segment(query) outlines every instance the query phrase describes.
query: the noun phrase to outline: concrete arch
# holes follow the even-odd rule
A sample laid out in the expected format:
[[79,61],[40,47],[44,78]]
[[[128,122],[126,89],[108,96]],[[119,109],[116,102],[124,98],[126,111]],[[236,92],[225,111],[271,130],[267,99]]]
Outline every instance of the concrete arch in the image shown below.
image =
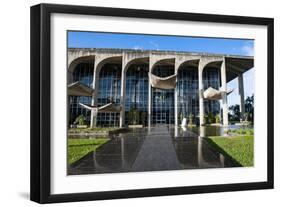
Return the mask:
[[[221,69],[223,62],[223,60],[216,60],[218,61],[213,61],[206,64],[203,69],[202,72],[202,77],[204,81],[205,74],[204,76],[204,71],[205,73],[207,69],[208,70],[209,67],[215,68],[217,71],[219,75],[219,80],[221,76]],[[220,89],[222,85],[222,83],[221,80],[218,88],[215,87],[214,89],[219,90],[220,90]],[[203,88],[206,90],[205,86],[203,84]]]
[[223,61],[221,60],[217,60],[219,61],[214,61],[210,62],[204,66],[203,70],[208,67],[212,67],[218,69],[222,68],[221,67],[221,65]]
[[91,61],[95,61],[95,55],[91,55],[89,56],[85,56],[79,57],[71,61],[68,67],[68,71],[69,73],[73,73],[76,67],[79,63]]
[[150,65],[150,73],[154,74],[153,73],[153,71],[156,66],[160,64],[173,65],[175,67],[176,62],[176,58],[174,57],[170,58],[160,59],[156,61]]
[[81,48],[70,48],[72,49],[68,49],[67,54],[68,52],[68,67],[70,66],[73,61],[78,59],[80,58],[94,56],[96,55],[96,51],[92,49],[84,50],[79,49]]
[[100,71],[105,64],[110,63],[122,63],[122,56],[120,55],[113,55],[115,56],[109,55],[104,55],[106,56],[96,57],[94,73],[93,84],[95,90],[98,86],[98,82],[99,76]]
[[152,75],[157,75],[153,73],[155,72],[153,71],[157,65],[162,65],[160,64],[167,65],[173,65],[175,69],[176,59],[177,58],[172,57],[174,58],[170,58],[160,59],[149,65],[150,69],[149,68],[149,73],[154,74]]
[[124,126],[125,122],[125,103],[126,85],[126,79],[127,71],[130,67],[132,65],[135,63],[140,62],[147,62],[147,63],[149,67],[149,56],[145,54],[144,55],[140,55],[136,53],[124,53],[123,56],[121,79],[121,102],[122,110],[120,114],[120,127]]
[[[103,66],[108,63],[121,63],[122,65],[122,55],[119,54],[121,53],[113,54],[108,53],[106,54],[102,54],[98,56],[96,56],[95,66],[94,70],[93,81],[94,92],[92,100],[92,104],[93,106],[97,106],[98,95],[99,87],[98,89],[99,83],[99,74]],[[91,127],[95,126],[94,125],[94,115],[95,114],[91,113]]]
[[206,66],[214,65],[218,63],[222,63],[223,62],[223,58],[219,57],[202,57],[199,62],[199,72],[203,72],[204,68],[208,67]]
[[196,65],[197,69],[199,67],[199,63],[200,59],[196,58],[192,59],[191,59],[183,61],[177,64],[176,71],[177,72],[185,65]]
[[[200,57],[196,56],[185,56],[179,55],[176,59],[175,66],[176,72],[182,65],[187,64],[189,64],[191,60],[192,63],[193,61],[199,61],[201,57],[199,56]],[[197,64],[198,66],[199,62]]]
[[148,56],[146,57],[141,57],[132,59],[126,62],[124,62],[123,70],[123,74],[126,75],[127,71],[130,67],[132,65],[136,63],[142,64],[142,63],[150,65],[149,64],[149,58]]
[[[67,80],[68,84],[71,84],[73,81],[73,74],[76,68],[80,63],[93,61],[93,65],[94,65],[95,57],[94,55],[88,55],[90,56],[85,56],[77,57],[77,58],[72,60],[69,64],[67,72]],[[94,71],[94,68],[93,69]]]
[[122,65],[122,56],[118,55],[116,56],[112,56],[103,58],[96,61],[95,66],[94,74],[98,75],[103,66],[108,63],[121,63]]

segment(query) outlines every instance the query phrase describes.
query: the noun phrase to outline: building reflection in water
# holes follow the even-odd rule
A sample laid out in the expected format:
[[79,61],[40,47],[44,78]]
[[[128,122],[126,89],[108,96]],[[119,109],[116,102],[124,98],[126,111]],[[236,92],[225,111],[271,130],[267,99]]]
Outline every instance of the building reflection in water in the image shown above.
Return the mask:
[[[68,167],[68,175],[86,174],[105,173],[130,172],[144,171],[134,168],[133,166],[138,156],[141,149],[143,154],[144,149],[142,149],[145,139],[153,139],[158,136],[164,136],[159,131],[159,135],[155,134],[155,127],[152,133],[148,128],[144,128],[140,129],[135,129],[128,132],[119,134],[111,138],[111,140],[101,147],[82,158],[72,165]],[[199,131],[188,129],[190,128],[167,127],[169,136],[172,142],[171,146],[175,152],[177,161],[179,165],[178,169],[196,169],[211,168],[234,167],[239,166],[229,158],[222,155],[212,146],[205,140],[206,134],[206,127],[201,127]],[[167,166],[166,168],[162,170],[167,170]],[[152,156],[148,154],[147,156]]]

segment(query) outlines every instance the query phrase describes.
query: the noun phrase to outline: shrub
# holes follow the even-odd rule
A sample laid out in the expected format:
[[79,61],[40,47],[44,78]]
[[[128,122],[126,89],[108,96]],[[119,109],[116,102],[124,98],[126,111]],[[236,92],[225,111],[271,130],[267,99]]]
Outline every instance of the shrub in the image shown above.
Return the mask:
[[205,123],[208,124],[215,123],[215,115],[214,117],[213,113],[209,112],[205,117]]
[[220,114],[217,114],[215,117],[215,121],[216,123],[220,123]]
[[80,114],[82,115],[80,115],[77,117],[76,118],[74,122],[74,124],[83,125],[85,125],[86,121],[86,117],[85,119],[84,115]]

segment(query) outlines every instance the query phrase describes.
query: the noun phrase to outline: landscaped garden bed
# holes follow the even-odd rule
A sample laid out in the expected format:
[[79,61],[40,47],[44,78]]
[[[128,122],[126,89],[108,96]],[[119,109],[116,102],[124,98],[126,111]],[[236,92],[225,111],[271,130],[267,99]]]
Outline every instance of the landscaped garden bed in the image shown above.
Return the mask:
[[68,135],[71,136],[79,135],[83,136],[100,135],[108,135],[116,133],[124,132],[128,129],[125,128],[109,127],[97,127],[93,128],[72,128],[68,130]]

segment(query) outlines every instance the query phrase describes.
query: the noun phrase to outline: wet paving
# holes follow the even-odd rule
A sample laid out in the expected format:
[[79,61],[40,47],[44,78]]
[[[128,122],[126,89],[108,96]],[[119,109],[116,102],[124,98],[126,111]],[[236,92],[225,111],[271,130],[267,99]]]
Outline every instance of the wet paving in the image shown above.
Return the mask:
[[131,129],[127,132],[114,135],[109,142],[100,147],[94,152],[88,154],[70,166],[68,166],[68,174],[71,175],[85,174],[106,173],[129,172],[157,171],[168,170],[195,169],[232,167],[236,167],[240,166],[230,158],[226,157],[221,154],[203,138],[197,134],[201,134],[197,130],[193,130],[181,128],[177,128],[166,125],[153,126],[155,127],[136,129]]

